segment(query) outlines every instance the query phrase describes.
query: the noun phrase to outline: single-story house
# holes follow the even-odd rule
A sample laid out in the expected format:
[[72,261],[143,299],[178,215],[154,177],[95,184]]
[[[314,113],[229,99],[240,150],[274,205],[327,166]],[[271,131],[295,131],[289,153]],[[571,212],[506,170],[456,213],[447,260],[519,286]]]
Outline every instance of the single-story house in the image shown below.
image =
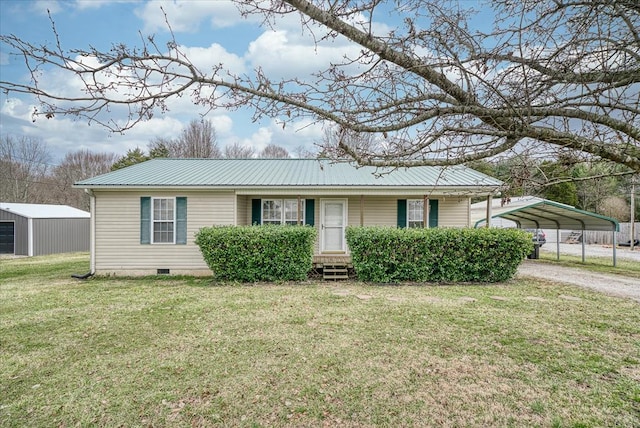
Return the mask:
[[64,205],[30,204],[22,203],[6,203],[0,202],[0,254],[5,254],[33,256],[70,252],[85,252],[90,250],[90,213],[79,209]]
[[345,228],[350,225],[372,225],[400,227],[471,227],[470,197],[484,196],[489,197],[497,192],[502,183],[498,180],[463,166],[447,167],[419,167],[395,169],[381,169],[315,159],[155,159],[76,183],[76,187],[84,188],[90,195],[92,219],[91,271],[98,274],[146,275],[160,273],[206,275],[211,274],[194,242],[194,236],[200,228],[215,225],[288,224],[306,224],[318,230],[314,262],[320,264],[328,260],[349,259],[349,250],[345,241]]

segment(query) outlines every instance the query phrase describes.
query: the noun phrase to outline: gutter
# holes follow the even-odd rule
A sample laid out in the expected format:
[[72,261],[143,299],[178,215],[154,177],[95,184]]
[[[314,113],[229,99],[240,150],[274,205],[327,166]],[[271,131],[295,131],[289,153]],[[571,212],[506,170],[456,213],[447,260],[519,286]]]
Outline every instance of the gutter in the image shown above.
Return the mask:
[[95,261],[96,239],[95,241],[96,224],[95,195],[92,189],[85,189],[85,191],[90,197],[90,215],[91,213],[90,222],[90,271],[88,275],[81,279],[84,279],[95,274]]
[[208,192],[215,191],[232,192],[238,195],[271,195],[275,194],[282,195],[352,195],[378,195],[382,196],[391,194],[407,196],[428,194],[436,196],[452,197],[483,196],[490,194],[498,194],[501,187],[497,185],[467,186],[379,186],[352,186],[348,185],[338,186],[204,186],[150,185],[146,186],[134,185],[113,185],[109,186],[101,185],[76,186],[73,187],[82,187],[87,191],[97,190],[102,191],[138,192],[161,191],[204,191]]

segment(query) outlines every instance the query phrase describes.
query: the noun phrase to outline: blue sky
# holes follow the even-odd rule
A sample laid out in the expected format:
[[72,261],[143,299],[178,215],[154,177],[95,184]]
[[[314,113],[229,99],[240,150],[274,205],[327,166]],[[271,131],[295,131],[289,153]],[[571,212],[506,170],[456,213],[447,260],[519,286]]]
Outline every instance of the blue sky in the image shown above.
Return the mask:
[[[54,37],[46,10],[51,12],[64,49],[93,47],[106,51],[114,43],[124,43],[131,46],[140,45],[140,35],[155,34],[159,39],[167,37],[167,29],[160,6],[164,8],[179,43],[196,64],[221,61],[238,70],[252,70],[258,63],[274,77],[306,74],[316,65],[342,56],[350,47],[340,40],[317,50],[311,39],[302,35],[297,19],[284,19],[277,24],[276,31],[260,27],[259,17],[243,19],[233,5],[226,1],[150,1],[140,2],[97,0],[38,1],[0,0],[0,33],[13,34],[34,44],[53,43]],[[125,153],[128,148],[145,147],[155,137],[176,138],[184,125],[204,112],[183,98],[171,103],[169,113],[137,126],[123,135],[113,134],[102,128],[64,117],[32,121],[30,116],[36,101],[28,97],[0,94],[0,134],[32,137],[44,140],[57,162],[67,152],[85,148],[98,152]],[[302,122],[284,128],[274,120],[266,119],[252,124],[249,112],[214,111],[206,116],[216,127],[220,147],[237,142],[259,150],[271,143],[283,146],[292,153],[302,146],[310,149],[322,137],[321,125]],[[8,81],[28,81],[27,70],[19,58],[12,56],[3,45],[0,52],[0,77]],[[67,89],[64,80],[58,89],[63,92]],[[45,74],[42,79],[56,79]]]

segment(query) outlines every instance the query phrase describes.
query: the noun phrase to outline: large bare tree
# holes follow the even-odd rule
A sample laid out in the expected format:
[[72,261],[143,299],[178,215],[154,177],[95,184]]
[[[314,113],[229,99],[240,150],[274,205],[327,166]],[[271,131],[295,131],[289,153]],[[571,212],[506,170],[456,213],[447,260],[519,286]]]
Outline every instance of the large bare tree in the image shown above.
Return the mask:
[[248,145],[243,145],[238,142],[224,146],[223,155],[225,158],[234,159],[239,159],[252,158],[255,154],[254,148]]
[[322,148],[321,156],[336,159],[348,159],[351,157],[350,153],[375,153],[384,149],[372,133],[359,133],[351,131],[347,129],[333,126],[335,127],[325,127],[321,138],[317,145]]
[[288,152],[284,147],[279,146],[275,144],[268,144],[258,155],[259,158],[283,159],[291,157]]
[[[343,61],[319,68],[311,79],[274,79],[259,68],[247,75],[237,75],[221,64],[211,69],[198,69],[174,38],[165,48],[150,37],[138,48],[116,44],[108,51],[65,49],[58,44],[37,45],[14,35],[3,35],[0,41],[22,56],[32,75],[31,83],[0,81],[1,90],[33,94],[39,98],[41,115],[74,114],[121,131],[166,109],[169,97],[190,96],[194,103],[216,109],[252,108],[256,117],[276,117],[284,123],[308,116],[345,130],[342,135],[372,134],[378,144],[358,146],[339,140],[339,149],[361,164],[395,166],[456,164],[492,157],[526,144],[551,154],[555,148],[624,165],[631,171],[640,172],[640,3],[636,0],[519,0],[499,0],[483,3],[447,2],[432,0],[399,0],[393,3],[376,0],[245,0],[236,2],[244,14],[261,14],[266,24],[276,25],[282,15],[299,15],[302,28],[324,44],[334,38],[346,40],[358,47],[356,54],[345,54]],[[39,79],[41,70],[53,66],[81,79],[84,91],[76,96],[60,96]],[[121,125],[103,114],[110,108],[121,105],[128,106],[129,120]],[[495,18],[492,27],[486,24],[489,9]],[[483,13],[479,16],[471,7],[477,5]]]
[[218,146],[215,128],[210,120],[192,120],[181,133],[178,138],[159,137],[153,140],[148,146],[151,157],[194,158],[217,158],[221,157],[221,152]]
[[44,201],[47,191],[42,189],[51,161],[51,154],[43,141],[25,136],[18,137],[3,135],[0,139],[0,199],[4,202],[31,203],[40,203]]
[[81,189],[72,188],[75,182],[109,172],[113,164],[118,158],[117,154],[109,153],[95,153],[85,149],[81,149],[73,152],[68,152],[59,164],[53,168],[49,181],[51,184],[49,189],[50,193],[50,202],[58,204],[69,205],[84,210],[89,210],[89,196]]

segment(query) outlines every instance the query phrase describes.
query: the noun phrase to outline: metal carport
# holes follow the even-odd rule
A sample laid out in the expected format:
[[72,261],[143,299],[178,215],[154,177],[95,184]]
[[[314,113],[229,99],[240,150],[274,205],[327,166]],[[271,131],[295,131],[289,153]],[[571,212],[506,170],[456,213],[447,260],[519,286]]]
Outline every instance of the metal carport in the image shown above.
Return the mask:
[[[471,216],[476,228],[486,224],[487,219],[503,219],[515,222],[519,228],[554,229],[558,232],[557,247],[557,256],[559,260],[560,248],[560,229],[580,230],[611,231],[613,238],[613,265],[616,266],[616,248],[617,244],[615,232],[619,231],[619,224],[615,219],[579,209],[568,205],[536,197],[519,197],[512,200],[496,199],[489,201],[472,204]],[[584,239],[582,239],[582,262],[585,263],[585,246]]]

